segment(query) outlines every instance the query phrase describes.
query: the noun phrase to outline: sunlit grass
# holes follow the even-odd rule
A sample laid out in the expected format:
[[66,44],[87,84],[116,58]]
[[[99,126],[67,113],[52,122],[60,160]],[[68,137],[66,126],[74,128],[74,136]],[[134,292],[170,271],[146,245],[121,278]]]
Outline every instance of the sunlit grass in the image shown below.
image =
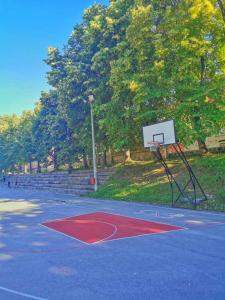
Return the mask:
[[[104,186],[100,187],[99,191],[94,193],[88,194],[92,197],[132,201],[145,202],[159,204],[171,204],[171,196],[169,183],[161,164],[153,161],[147,162],[131,161],[124,165],[121,164],[117,166],[117,172],[108,180]],[[225,211],[225,154],[210,154],[201,158],[197,156],[190,157],[188,159],[205,191],[209,199],[209,201],[202,203],[200,208],[204,209]],[[175,175],[181,182],[187,180],[184,167],[178,159],[171,159],[167,161],[169,166]]]

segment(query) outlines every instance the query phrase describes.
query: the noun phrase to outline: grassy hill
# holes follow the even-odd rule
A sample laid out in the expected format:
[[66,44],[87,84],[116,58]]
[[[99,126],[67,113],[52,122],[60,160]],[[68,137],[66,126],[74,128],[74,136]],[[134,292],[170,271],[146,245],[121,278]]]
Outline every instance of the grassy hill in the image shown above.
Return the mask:
[[[100,187],[99,191],[89,195],[92,197],[115,199],[150,203],[171,205],[171,196],[169,184],[163,168],[159,162],[152,161],[148,162],[133,161],[122,165],[118,165],[116,173],[108,180],[104,186]],[[207,156],[201,157],[196,156],[187,158],[199,180],[209,200],[201,204],[199,208],[204,209],[221,211],[225,211],[225,154],[208,154]],[[167,162],[180,182],[184,182],[188,178],[185,174],[183,165],[178,159],[171,159]]]

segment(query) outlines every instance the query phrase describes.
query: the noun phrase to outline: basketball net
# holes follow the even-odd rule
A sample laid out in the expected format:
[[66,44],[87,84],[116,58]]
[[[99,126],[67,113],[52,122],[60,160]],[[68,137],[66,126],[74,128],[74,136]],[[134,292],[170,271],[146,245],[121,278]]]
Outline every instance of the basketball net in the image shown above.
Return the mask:
[[152,152],[156,152],[160,147],[160,143],[155,141],[150,141],[149,143],[148,141],[149,150]]

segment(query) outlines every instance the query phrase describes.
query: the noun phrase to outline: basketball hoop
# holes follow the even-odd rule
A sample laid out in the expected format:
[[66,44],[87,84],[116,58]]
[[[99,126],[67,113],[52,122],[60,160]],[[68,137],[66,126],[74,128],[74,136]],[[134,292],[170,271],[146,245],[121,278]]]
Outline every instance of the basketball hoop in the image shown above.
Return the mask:
[[156,152],[160,147],[160,143],[155,141],[149,141],[151,142],[147,142],[149,149],[151,152]]
[[156,142],[160,143],[160,146],[164,146],[174,144],[176,143],[176,136],[174,123],[173,119],[168,121],[162,122],[147,126],[143,127],[144,147],[149,148],[149,142]]
[[[203,201],[207,200],[207,197],[205,193],[193,171],[189,164],[184,152],[184,145],[178,143],[177,141],[174,123],[174,120],[171,120],[162,122],[143,127],[144,147],[149,149],[154,155],[153,156],[161,163],[165,170],[171,189],[172,207],[180,200],[181,203],[189,202],[193,204],[194,208],[195,208]],[[168,165],[163,154],[160,150],[160,146],[167,146],[169,153],[176,154],[178,158],[182,161],[186,170],[188,174],[188,180],[183,186],[178,182],[175,175]],[[178,190],[178,196],[174,192],[174,186]],[[225,140],[221,141],[225,143]]]

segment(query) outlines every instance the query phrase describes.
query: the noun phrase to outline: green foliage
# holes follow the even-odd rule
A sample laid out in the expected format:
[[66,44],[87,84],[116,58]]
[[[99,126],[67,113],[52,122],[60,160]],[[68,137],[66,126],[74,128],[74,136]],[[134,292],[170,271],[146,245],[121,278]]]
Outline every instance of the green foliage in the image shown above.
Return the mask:
[[42,93],[39,104],[34,113],[26,112],[21,117],[13,116],[3,116],[0,120],[0,151],[2,168],[10,168],[14,165],[35,159],[43,162],[47,160],[49,153],[54,152],[54,159],[61,164],[70,164],[91,154],[91,140],[90,107],[85,101],[91,93],[96,98],[93,107],[95,116],[96,146],[99,155],[108,150],[126,150],[134,148],[142,144],[142,127],[148,124],[167,119],[174,119],[179,138],[186,146],[197,140],[200,145],[204,145],[206,137],[218,134],[225,125],[225,99],[224,95],[225,71],[225,6],[223,0],[162,0],[113,0],[108,7],[96,3],[85,10],[82,21],[74,27],[66,45],[61,49],[49,47],[46,63],[50,69],[47,74],[48,82],[52,87],[51,91]]
[[6,169],[14,171],[16,165],[21,164],[35,160],[35,156],[36,152],[35,149],[35,145],[32,133],[32,128],[35,116],[35,114],[31,111],[25,111],[20,118],[15,115],[9,116],[4,116],[0,117],[0,162],[1,170]]

